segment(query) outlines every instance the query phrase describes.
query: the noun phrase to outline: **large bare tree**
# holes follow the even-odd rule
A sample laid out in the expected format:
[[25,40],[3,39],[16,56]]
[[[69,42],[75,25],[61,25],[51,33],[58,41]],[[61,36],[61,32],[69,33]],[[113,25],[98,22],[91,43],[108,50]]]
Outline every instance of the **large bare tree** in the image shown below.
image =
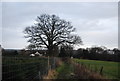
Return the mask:
[[30,44],[29,46],[33,47],[38,49],[38,48],[42,47],[46,47],[48,49],[48,53],[50,56],[54,54],[53,53],[56,47],[57,47],[63,44],[72,44],[70,45],[78,44],[82,43],[81,38],[77,35],[71,33],[75,31],[75,30],[69,21],[65,21],[65,20],[59,18],[58,16],[54,15],[43,14],[39,16],[37,16],[36,23],[33,24],[35,25],[30,26],[25,28],[24,33],[26,34],[25,37],[30,39],[27,41],[31,43]]

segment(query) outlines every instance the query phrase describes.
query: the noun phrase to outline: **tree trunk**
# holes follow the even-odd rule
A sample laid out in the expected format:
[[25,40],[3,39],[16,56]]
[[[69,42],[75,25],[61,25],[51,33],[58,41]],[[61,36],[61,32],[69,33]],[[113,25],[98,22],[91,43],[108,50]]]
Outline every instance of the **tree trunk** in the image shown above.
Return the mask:
[[48,56],[54,56],[52,57],[58,56],[59,52],[58,46],[49,46],[48,49]]
[[54,56],[53,51],[53,47],[49,47],[48,50],[48,56]]

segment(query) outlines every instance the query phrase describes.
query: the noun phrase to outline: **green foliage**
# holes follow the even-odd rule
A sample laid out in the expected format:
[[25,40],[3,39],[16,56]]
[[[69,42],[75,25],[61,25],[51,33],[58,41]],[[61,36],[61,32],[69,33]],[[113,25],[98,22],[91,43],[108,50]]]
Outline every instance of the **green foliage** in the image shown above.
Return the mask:
[[66,57],[67,56],[66,53],[65,48],[61,47],[59,57]]

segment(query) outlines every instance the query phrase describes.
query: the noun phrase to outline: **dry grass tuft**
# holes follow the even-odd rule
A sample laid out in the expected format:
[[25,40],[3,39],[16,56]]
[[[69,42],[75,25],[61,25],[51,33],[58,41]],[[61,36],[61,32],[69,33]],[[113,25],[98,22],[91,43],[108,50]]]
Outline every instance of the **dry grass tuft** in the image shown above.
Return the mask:
[[74,69],[75,67],[74,71],[75,75],[74,78],[77,79],[88,79],[90,81],[97,81],[95,80],[104,81],[111,81],[109,80],[97,73],[93,72],[92,72],[83,65],[79,64],[75,64],[74,62]]
[[48,75],[43,77],[43,79],[56,79],[56,78],[58,74],[55,70],[49,70]]
[[57,59],[56,62],[56,67],[58,67],[62,65],[64,63],[60,60],[62,59]]

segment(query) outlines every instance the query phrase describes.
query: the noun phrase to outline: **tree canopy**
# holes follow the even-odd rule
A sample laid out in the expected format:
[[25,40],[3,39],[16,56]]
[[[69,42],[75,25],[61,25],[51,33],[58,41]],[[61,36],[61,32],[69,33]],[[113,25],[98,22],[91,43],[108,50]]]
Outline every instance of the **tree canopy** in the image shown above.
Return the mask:
[[70,24],[72,23],[63,19],[60,19],[58,16],[54,15],[43,14],[39,16],[37,16],[36,23],[34,23],[34,25],[26,27],[24,31],[26,39],[27,38],[29,38],[28,42],[30,42],[29,48],[30,47],[35,47],[33,48],[38,49],[42,47],[46,47],[48,50],[50,55],[51,54],[52,54],[54,49],[59,46],[62,45],[66,45],[71,44],[69,45],[81,44],[82,42],[81,38],[77,35],[71,33],[75,31],[75,28]]

